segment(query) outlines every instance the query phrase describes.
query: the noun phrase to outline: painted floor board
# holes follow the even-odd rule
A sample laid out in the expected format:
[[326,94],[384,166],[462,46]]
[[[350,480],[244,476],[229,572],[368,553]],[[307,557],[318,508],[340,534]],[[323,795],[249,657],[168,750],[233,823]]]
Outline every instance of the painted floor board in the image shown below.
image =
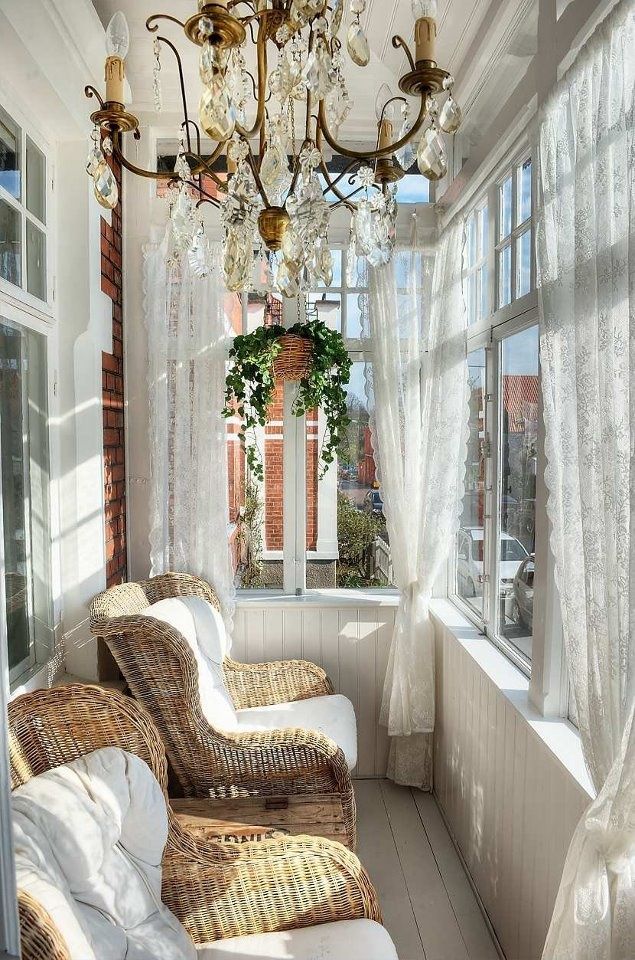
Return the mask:
[[355,784],[358,809],[358,853],[377,888],[386,926],[395,942],[400,960],[498,960],[497,952],[478,904],[433,797],[416,790],[396,786],[388,781],[358,780]]

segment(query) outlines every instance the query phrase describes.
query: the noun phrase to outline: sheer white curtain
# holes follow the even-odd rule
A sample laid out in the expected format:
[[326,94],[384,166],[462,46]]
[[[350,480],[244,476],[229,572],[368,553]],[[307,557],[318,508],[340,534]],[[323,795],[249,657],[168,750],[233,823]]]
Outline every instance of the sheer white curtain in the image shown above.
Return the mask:
[[151,526],[150,540],[152,576],[170,570],[195,574],[212,583],[219,597],[226,620],[231,627],[235,593],[228,540],[228,501],[226,421],[220,416],[224,403],[225,368],[230,334],[224,310],[225,293],[220,249],[213,250],[211,269],[206,278],[195,275],[186,255],[176,259],[169,255],[169,234],[161,244],[146,246],[144,267],[145,319],[148,336],[148,372],[152,477],[150,490]]
[[548,505],[563,617],[564,639],[585,758],[598,794],[579,824],[570,847],[543,956],[545,960],[631,960],[635,955],[635,730],[632,723],[635,686],[635,362],[633,162],[633,100],[635,33],[633,2],[621,2],[593,35],[545,106],[539,129],[539,182],[537,252],[541,324],[541,358],[546,434]]
[[431,739],[435,718],[434,673],[434,632],[428,606],[432,593],[458,527],[464,475],[468,419],[466,348],[466,317],[461,285],[463,223],[450,226],[440,239],[433,261],[416,247],[396,254],[392,263],[371,270],[369,324],[373,355],[372,370],[366,376],[372,415],[373,440],[396,583],[400,597],[383,696],[381,718],[392,738],[389,774],[397,782],[431,789]]

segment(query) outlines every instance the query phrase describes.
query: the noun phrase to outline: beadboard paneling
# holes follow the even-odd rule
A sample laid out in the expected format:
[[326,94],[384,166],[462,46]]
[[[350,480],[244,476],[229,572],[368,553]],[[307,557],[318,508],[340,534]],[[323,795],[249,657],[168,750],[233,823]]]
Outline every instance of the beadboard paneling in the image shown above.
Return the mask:
[[266,600],[259,604],[251,601],[238,605],[235,617],[232,657],[245,662],[259,662],[279,659],[302,658],[317,663],[326,670],[338,692],[348,696],[355,708],[358,732],[358,754],[357,777],[385,777],[389,744],[386,730],[378,724],[381,698],[395,616],[395,606],[369,603],[355,607],[348,601],[345,605],[289,604],[277,605]]
[[449,629],[436,625],[436,669],[437,709],[434,778],[436,796],[466,863],[506,956],[512,960],[539,960],[548,927],[570,839],[582,813],[590,802],[588,794],[564,767],[507,696],[484,671]]

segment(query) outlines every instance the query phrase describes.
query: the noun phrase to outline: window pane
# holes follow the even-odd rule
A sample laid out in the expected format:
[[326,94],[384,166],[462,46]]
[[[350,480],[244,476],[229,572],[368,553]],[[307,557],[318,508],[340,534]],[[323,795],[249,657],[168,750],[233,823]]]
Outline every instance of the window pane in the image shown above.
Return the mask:
[[46,238],[44,233],[27,219],[26,230],[27,289],[29,293],[41,300],[46,301],[47,297],[46,256]]
[[532,231],[529,229],[516,240],[516,297],[520,297],[525,295],[530,292],[531,286],[531,249]]
[[475,273],[471,273],[465,278],[464,287],[464,297],[466,305],[468,325],[472,325],[477,322],[478,318],[477,311],[476,286],[477,280]]
[[26,205],[28,210],[44,224],[46,221],[46,168],[44,156],[27,135],[26,142]]
[[517,201],[516,224],[520,224],[531,217],[531,160],[527,159],[517,170]]
[[490,311],[489,306],[489,272],[487,266],[482,266],[479,271],[479,318],[483,319],[489,316]]
[[486,206],[480,210],[478,215],[479,219],[478,242],[478,256],[480,260],[487,255],[488,249],[488,235],[489,227],[488,208]]
[[498,506],[500,537],[498,552],[498,631],[530,660],[532,644],[535,519],[536,459],[538,407],[538,327],[534,326],[502,341],[502,352],[500,397],[501,433],[500,459],[501,469],[500,497]]
[[396,199],[399,204],[416,204],[429,202],[429,194],[430,182],[418,172],[414,174],[407,174],[401,180],[397,182],[397,188]]
[[314,317],[319,316],[329,328],[341,332],[342,327],[341,308],[341,294],[328,291],[320,293],[309,293],[307,297],[306,309],[307,317]]
[[15,677],[35,659],[44,659],[52,647],[52,621],[50,575],[50,532],[48,506],[49,474],[47,407],[46,342],[43,336],[2,321],[0,325],[0,397],[2,470],[2,497],[4,524],[5,579],[9,666]]
[[485,437],[485,349],[480,349],[468,354],[468,372],[470,388],[470,418],[463,507],[456,547],[456,593],[479,614],[483,614],[483,602],[485,490],[485,461],[482,444]]
[[[333,515],[333,500],[336,504],[338,561],[337,566],[337,587],[381,587],[393,584],[393,571],[381,493],[377,482],[371,441],[369,407],[366,397],[365,378],[365,361],[353,362],[347,393],[347,404],[350,423],[338,450],[336,475],[330,471],[321,482],[320,499],[320,525],[327,528],[329,520]],[[324,539],[329,540],[328,528]]]
[[465,267],[469,269],[475,266],[477,258],[477,217],[476,213],[472,213],[468,219],[466,229]]
[[499,280],[498,303],[499,307],[509,304],[511,301],[511,245],[508,245],[498,252],[498,268]]
[[4,200],[0,199],[0,277],[18,286],[22,285],[21,268],[21,214]]
[[362,322],[368,332],[367,317],[369,296],[368,293],[347,294],[346,307],[346,324],[345,337],[348,339],[360,339],[362,335]]
[[501,185],[499,189],[499,240],[503,239],[511,234],[512,224],[512,178],[510,175]]
[[20,153],[21,133],[20,129],[4,110],[0,106],[0,187],[4,188],[9,194],[17,199],[21,198]]

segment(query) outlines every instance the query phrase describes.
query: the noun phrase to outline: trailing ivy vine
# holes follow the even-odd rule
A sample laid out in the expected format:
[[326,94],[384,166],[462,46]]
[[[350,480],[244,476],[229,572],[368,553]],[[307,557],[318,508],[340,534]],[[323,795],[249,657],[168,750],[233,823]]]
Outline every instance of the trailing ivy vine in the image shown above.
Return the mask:
[[288,328],[278,325],[260,326],[251,333],[235,337],[229,356],[229,369],[227,374],[224,417],[238,416],[241,421],[240,439],[246,450],[247,461],[254,477],[264,480],[262,458],[255,442],[255,427],[265,426],[275,390],[274,362],[281,350],[281,337],[286,333],[310,339],[313,348],[308,373],[299,382],[299,391],[293,406],[293,415],[300,416],[312,408],[322,407],[326,421],[326,439],[320,452],[320,477],[335,458],[336,450],[350,421],[347,413],[346,386],[349,381],[352,362],[349,357],[341,335],[331,329],[320,318],[312,318]]

